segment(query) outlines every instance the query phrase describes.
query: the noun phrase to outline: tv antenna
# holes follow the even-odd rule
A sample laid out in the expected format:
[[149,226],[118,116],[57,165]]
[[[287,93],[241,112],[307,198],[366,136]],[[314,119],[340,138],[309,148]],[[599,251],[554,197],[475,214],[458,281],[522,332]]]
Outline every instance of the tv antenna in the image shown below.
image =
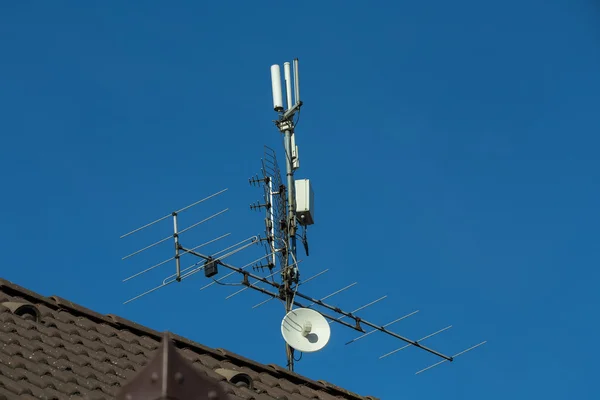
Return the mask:
[[[337,323],[362,334],[347,342],[347,346],[378,332],[397,339],[407,344],[378,357],[385,358],[412,346],[438,357],[441,361],[415,372],[419,374],[446,362],[452,362],[458,357],[486,343],[481,342],[453,355],[448,355],[426,346],[422,342],[451,328],[451,325],[415,340],[394,332],[389,327],[418,313],[418,309],[382,325],[371,322],[361,317],[357,313],[386,299],[387,294],[348,312],[324,301],[355,286],[355,282],[318,299],[299,291],[300,287],[323,275],[328,269],[301,280],[297,252],[297,239],[302,242],[306,256],[310,255],[306,231],[314,222],[314,195],[310,179],[294,179],[295,172],[300,166],[299,153],[296,141],[295,130],[303,103],[300,99],[298,58],[283,64],[286,104],[284,105],[280,65],[271,65],[271,76],[273,107],[278,116],[274,122],[283,137],[285,170],[285,182],[280,169],[275,150],[265,145],[261,172],[248,180],[251,185],[263,187],[263,201],[249,205],[252,210],[264,211],[265,236],[252,236],[213,253],[207,253],[201,249],[229,236],[225,234],[193,247],[187,247],[182,244],[182,234],[224,213],[226,208],[180,230],[178,216],[183,212],[223,193],[228,189],[222,190],[121,236],[126,237],[170,218],[173,225],[172,234],[124,257],[126,259],[173,239],[174,251],[172,256],[124,279],[128,281],[170,262],[175,262],[175,273],[164,278],[160,284],[126,301],[131,302],[173,283],[182,281],[201,271],[212,281],[201,287],[201,291],[215,284],[244,286],[225,298],[231,298],[249,289],[266,295],[267,299],[253,306],[257,308],[274,299],[281,300],[285,308],[285,315],[281,324],[282,335],[286,344],[287,368],[293,372],[295,360],[294,352],[312,352],[320,350],[329,342],[331,333],[330,324]],[[223,260],[256,244],[264,246],[266,254],[241,267],[234,266]],[[222,283],[233,275],[241,276],[241,283]],[[182,269],[181,259],[194,257],[194,263]],[[219,266],[231,272],[218,278]]]

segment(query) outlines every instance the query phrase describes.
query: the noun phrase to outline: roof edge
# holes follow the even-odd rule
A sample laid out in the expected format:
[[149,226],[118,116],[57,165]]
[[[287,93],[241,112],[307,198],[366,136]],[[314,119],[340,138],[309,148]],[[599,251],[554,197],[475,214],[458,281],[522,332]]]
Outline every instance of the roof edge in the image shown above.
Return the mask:
[[[186,348],[196,351],[207,353],[216,358],[223,360],[227,359],[233,361],[241,366],[248,367],[259,373],[263,372],[275,375],[280,378],[286,378],[295,384],[306,385],[318,390],[324,391],[334,396],[349,396],[359,400],[366,399],[377,399],[370,396],[362,396],[322,380],[316,381],[275,364],[262,364],[222,348],[211,348],[177,334],[171,332],[170,336],[176,347],[181,349]],[[42,303],[52,309],[66,311],[76,316],[81,316],[92,320],[97,323],[103,323],[118,329],[127,330],[140,336],[147,336],[159,342],[163,339],[163,333],[124,318],[111,314],[104,315],[55,295],[46,297],[7,280],[0,278],[0,291],[5,291],[16,296],[24,298],[30,302]]]

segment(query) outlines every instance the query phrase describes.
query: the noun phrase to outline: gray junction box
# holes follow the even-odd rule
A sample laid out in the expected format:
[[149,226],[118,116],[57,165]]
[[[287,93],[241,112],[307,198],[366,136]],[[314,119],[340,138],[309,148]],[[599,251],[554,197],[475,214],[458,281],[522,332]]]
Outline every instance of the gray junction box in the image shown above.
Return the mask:
[[309,179],[300,179],[295,181],[296,212],[297,221],[302,225],[306,226],[314,224],[314,194]]

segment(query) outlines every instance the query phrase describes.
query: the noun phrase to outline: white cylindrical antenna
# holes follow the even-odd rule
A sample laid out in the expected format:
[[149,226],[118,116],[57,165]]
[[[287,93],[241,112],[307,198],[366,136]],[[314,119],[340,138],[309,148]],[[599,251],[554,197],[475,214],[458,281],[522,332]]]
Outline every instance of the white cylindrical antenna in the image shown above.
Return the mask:
[[293,62],[294,70],[294,77],[295,83],[294,81],[295,97],[295,102],[297,105],[300,101],[299,79],[299,62],[298,58],[295,58]]
[[272,92],[273,96],[273,102],[274,110],[278,112],[283,111],[283,106],[282,91],[281,82],[280,65],[272,65],[271,68]]
[[284,65],[284,75],[286,92],[287,108],[288,110],[292,108],[293,107],[292,96],[292,85],[291,66],[290,62],[285,62]]

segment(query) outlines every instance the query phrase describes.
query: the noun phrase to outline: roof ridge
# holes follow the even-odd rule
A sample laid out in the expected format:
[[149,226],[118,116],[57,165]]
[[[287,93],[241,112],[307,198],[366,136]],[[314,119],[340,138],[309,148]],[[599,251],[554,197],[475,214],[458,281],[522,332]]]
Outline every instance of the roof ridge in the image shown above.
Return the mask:
[[[307,386],[317,390],[322,390],[334,396],[348,396],[358,399],[375,399],[371,396],[364,397],[322,380],[314,380],[286,369],[276,364],[263,364],[221,348],[211,348],[202,344],[174,333],[169,333],[176,347],[182,349],[187,348],[191,350],[207,353],[218,359],[234,361],[237,365],[254,368],[258,373],[266,372],[278,378],[285,378],[293,383]],[[104,323],[118,329],[127,330],[139,336],[147,336],[160,342],[163,334],[153,329],[130,320],[111,314],[102,314],[55,295],[46,297],[7,280],[0,278],[0,291],[7,291],[29,301],[42,303],[55,310],[64,310],[76,316],[81,316],[92,320],[97,323]]]

